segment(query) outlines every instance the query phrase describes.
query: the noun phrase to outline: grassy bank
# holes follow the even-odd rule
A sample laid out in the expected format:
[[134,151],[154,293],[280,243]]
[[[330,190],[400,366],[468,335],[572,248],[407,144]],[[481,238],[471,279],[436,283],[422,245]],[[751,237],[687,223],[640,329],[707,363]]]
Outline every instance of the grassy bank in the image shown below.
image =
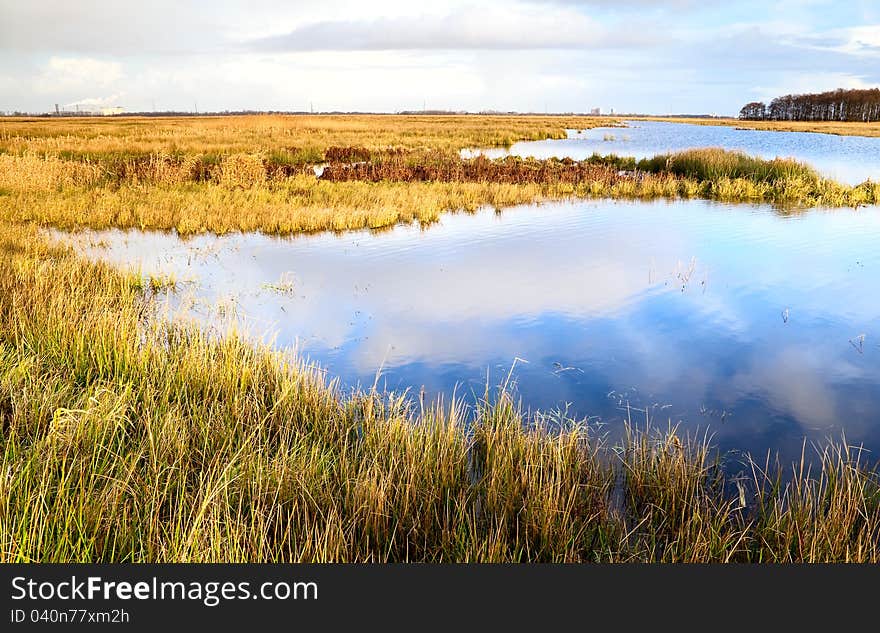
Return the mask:
[[660,117],[633,117],[628,120],[649,120],[700,125],[726,126],[744,129],[794,132],[808,132],[847,136],[880,137],[880,122],[863,123],[859,122],[807,121],[752,121],[726,117],[716,118]]
[[[854,188],[821,179],[811,170],[790,160],[764,161],[717,150],[700,150],[642,161],[610,156],[582,160],[461,159],[458,152],[463,147],[507,145],[517,140],[565,137],[565,129],[614,124],[613,120],[595,117],[415,116],[271,116],[162,119],[117,118],[4,120],[0,122],[0,219],[62,227],[176,229],[181,234],[257,230],[281,234],[308,231],[381,228],[404,222],[432,223],[444,212],[576,197],[648,198],[706,198],[727,201],[767,202],[788,206],[856,206],[880,200],[880,185],[869,182]],[[313,165],[331,163],[321,179],[314,177]]]
[[128,159],[113,169],[95,162],[30,155],[0,155],[0,219],[61,227],[175,229],[182,234],[257,230],[278,234],[315,231],[389,227],[402,222],[434,223],[446,211],[471,211],[485,205],[500,207],[543,200],[595,197],[638,199],[671,198],[703,198],[734,202],[767,202],[788,206],[854,206],[874,204],[880,199],[880,183],[866,183],[853,187],[820,178],[812,169],[789,159],[764,160],[721,150],[695,150],[640,161],[612,156],[595,156],[584,161],[558,160],[462,158],[455,152],[436,150],[372,150],[331,146],[324,153],[365,160],[329,163],[320,179],[308,168],[281,169],[269,156],[257,154],[231,154],[212,164],[202,155],[175,157],[153,155],[143,159]]
[[347,394],[286,354],[255,348],[234,337],[210,341],[194,330],[150,322],[150,290],[138,279],[46,245],[31,227],[0,225],[0,467],[0,561],[273,561],[302,560],[420,561],[880,561],[880,486],[858,454],[842,445],[825,447],[820,466],[811,471],[745,463],[742,478],[726,478],[707,441],[666,433],[631,431],[620,444],[610,445],[581,426],[558,434],[546,430],[539,416],[526,420],[507,394],[493,394],[475,411],[456,406],[418,408],[386,393]]

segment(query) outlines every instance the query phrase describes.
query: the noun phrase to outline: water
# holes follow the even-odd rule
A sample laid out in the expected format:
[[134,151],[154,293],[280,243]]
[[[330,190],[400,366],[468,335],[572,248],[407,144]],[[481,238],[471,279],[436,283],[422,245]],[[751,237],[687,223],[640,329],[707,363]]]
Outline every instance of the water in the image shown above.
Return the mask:
[[427,230],[405,225],[377,235],[366,232],[280,238],[253,234],[197,237],[183,241],[173,234],[110,231],[77,235],[72,240],[91,256],[154,273],[173,273],[185,284],[168,299],[175,310],[215,325],[233,308],[249,331],[284,347],[293,346],[350,386],[372,384],[381,368],[380,384],[390,389],[481,395],[487,383],[497,386],[511,370],[523,402],[531,408],[564,409],[613,431],[625,420],[680,423],[687,429],[711,427],[722,449],[742,449],[761,454],[771,449],[792,458],[799,454],[803,437],[818,441],[846,430],[848,440],[880,450],[880,214],[877,209],[812,211],[786,216],[766,206],[727,205],[701,201],[652,202],[580,201],[447,216]]
[[645,121],[628,121],[626,128],[595,128],[582,131],[568,130],[568,139],[522,142],[516,143],[509,149],[469,150],[467,154],[483,153],[491,157],[499,157],[509,154],[539,158],[566,157],[581,160],[594,154],[628,156],[639,159],[669,152],[702,147],[719,147],[744,151],[749,154],[771,159],[777,157],[791,157],[810,164],[825,176],[847,184],[858,184],[869,179],[876,182],[880,179],[880,138],[874,138],[811,133],[739,130],[732,127]]

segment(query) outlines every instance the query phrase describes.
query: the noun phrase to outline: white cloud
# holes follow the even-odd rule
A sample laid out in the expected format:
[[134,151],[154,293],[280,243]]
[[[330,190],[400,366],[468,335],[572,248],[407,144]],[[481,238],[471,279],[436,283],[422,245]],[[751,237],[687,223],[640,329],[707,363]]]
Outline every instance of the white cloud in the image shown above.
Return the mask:
[[589,49],[630,47],[657,44],[660,40],[659,34],[609,28],[579,12],[560,7],[551,12],[535,7],[510,5],[482,7],[428,19],[424,16],[382,17],[374,19],[322,21],[303,25],[287,33],[252,41],[249,45],[262,50],[432,50],[497,49],[525,50],[532,49]]
[[108,107],[116,105],[124,95],[124,93],[116,93],[103,97],[88,97],[71,103],[65,104],[65,108],[69,108],[79,106],[85,108],[97,108]]
[[435,108],[576,111],[597,105],[618,111],[736,113],[744,101],[788,92],[868,85],[879,81],[880,14],[854,16],[843,4],[832,15],[826,6],[789,2],[765,5],[703,1],[617,3],[605,0],[447,0],[428,5],[407,0],[332,0],[292,2],[215,0],[209,8],[193,0],[157,0],[151,3],[47,0],[37,3],[0,0],[0,108],[44,111],[57,103],[122,99],[127,109],[191,109],[197,100],[200,109],[305,109],[313,101],[317,109],[390,111],[419,108],[424,101]]
[[[366,3],[355,0],[295,0],[282,3],[272,0],[251,0],[246,3],[234,0],[216,0],[208,4],[199,0],[152,0],[148,2],[95,0],[22,2],[18,0],[0,0],[0,50],[33,51],[80,54],[110,54],[132,56],[149,54],[176,55],[228,51],[241,39],[292,29],[304,23],[336,19],[341,16],[354,20],[365,20],[384,15],[424,15],[432,13],[419,4],[400,0],[382,0]],[[446,12],[453,9],[463,1],[444,2]]]
[[93,88],[104,88],[113,84],[124,78],[123,68],[121,63],[114,61],[106,61],[85,57],[62,57],[52,56],[42,71],[35,79],[33,85],[35,91],[45,94],[64,93],[76,90],[87,90]]
[[844,31],[844,44],[837,49],[841,51],[856,55],[876,56],[880,57],[880,24],[855,27]]
[[134,5],[124,2],[103,2],[99,0],[79,0],[75,2],[9,2],[0,0],[3,18],[0,22],[0,48],[24,51],[48,51],[62,53],[136,54],[140,52],[157,52],[192,51],[217,41],[216,33],[219,26],[213,11],[199,10],[198,4],[160,0]]
[[799,94],[828,91],[840,88],[847,89],[863,89],[876,87],[876,85],[866,81],[862,76],[841,72],[829,72],[825,73],[788,73],[777,82],[768,86],[757,86],[751,91],[756,97],[767,102],[778,96],[789,94]]

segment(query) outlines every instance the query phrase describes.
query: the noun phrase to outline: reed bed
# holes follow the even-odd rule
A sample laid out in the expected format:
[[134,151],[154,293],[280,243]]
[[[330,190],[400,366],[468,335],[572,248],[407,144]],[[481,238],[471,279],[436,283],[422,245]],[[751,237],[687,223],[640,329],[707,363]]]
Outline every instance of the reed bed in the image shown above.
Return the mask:
[[638,162],[638,169],[651,172],[667,172],[678,176],[703,180],[735,179],[742,178],[764,183],[799,181],[816,184],[822,179],[812,167],[792,159],[778,158],[768,160],[748,155],[743,152],[726,150],[719,148],[702,148],[655,156]]
[[[868,182],[853,188],[818,178],[811,170],[789,160],[764,161],[720,150],[701,150],[640,161],[614,156],[593,156],[583,161],[557,160],[462,158],[458,150],[471,146],[507,145],[517,140],[565,137],[566,128],[584,128],[616,122],[592,117],[253,116],[168,119],[5,119],[0,122],[0,219],[69,228],[128,228],[176,230],[182,234],[258,230],[274,234],[387,227],[413,221],[430,225],[443,213],[576,197],[632,198],[636,199],[700,197],[725,201],[768,202],[786,207],[875,205],[880,198],[880,184]],[[315,165],[326,165],[320,179],[314,176]]]
[[191,327],[154,320],[150,291],[138,277],[77,258],[71,251],[46,244],[32,227],[0,225],[0,561],[12,561],[683,561],[770,562],[880,561],[880,482],[863,455],[843,442],[829,443],[794,468],[746,460],[739,469],[712,450],[710,436],[688,437],[676,431],[634,428],[614,443],[572,420],[552,432],[539,416],[526,416],[506,389],[490,391],[475,408],[456,401],[421,405],[398,395],[374,391],[346,392],[288,353],[255,347],[234,334],[211,339]]
[[0,155],[0,219],[69,228],[133,228],[177,231],[182,234],[257,230],[274,234],[387,227],[414,221],[429,225],[447,211],[472,211],[484,206],[500,207],[547,200],[594,197],[640,199],[697,197],[725,201],[771,202],[785,208],[823,206],[830,207],[870,205],[880,201],[880,183],[867,182],[853,188],[820,178],[809,168],[790,160],[767,161],[721,150],[697,150],[640,161],[613,156],[594,156],[582,161],[562,160],[463,158],[455,152],[435,150],[376,150],[330,146],[331,159],[318,179],[309,167],[278,164],[265,154],[230,154],[212,163],[200,155],[181,159],[164,156],[120,164],[115,170],[94,163],[31,155]]
[[519,158],[512,156],[491,160],[483,156],[468,158],[442,152],[387,152],[356,163],[332,162],[324,169],[320,179],[336,182],[360,181],[377,183],[398,182],[480,182],[514,184],[539,184],[556,187],[572,196],[596,196],[646,198],[661,197],[700,197],[730,201],[761,201],[808,206],[858,206],[880,202],[880,184],[867,182],[855,187],[846,186],[823,178],[809,166],[791,159],[764,159],[718,148],[690,150],[638,160],[626,157],[594,155],[584,160]]
[[333,162],[326,166],[320,178],[332,182],[355,181],[380,182],[384,181],[405,182],[484,182],[514,184],[538,183],[555,184],[597,183],[609,187],[626,177],[617,168],[599,162],[558,159],[541,160],[510,157],[491,160],[482,155],[468,159],[440,152],[409,154],[397,152],[377,157],[371,160],[349,164]]
[[219,156],[236,153],[276,152],[308,162],[332,146],[361,146],[370,149],[382,149],[391,146],[413,149],[423,148],[454,150],[466,147],[491,147],[508,146],[517,141],[566,137],[566,129],[582,129],[618,124],[617,120],[604,117],[552,116],[466,116],[326,115],[250,115],[245,116],[188,117],[36,118],[0,118],[0,152],[14,154],[32,153],[93,161],[106,157],[142,156],[152,154],[202,154]]

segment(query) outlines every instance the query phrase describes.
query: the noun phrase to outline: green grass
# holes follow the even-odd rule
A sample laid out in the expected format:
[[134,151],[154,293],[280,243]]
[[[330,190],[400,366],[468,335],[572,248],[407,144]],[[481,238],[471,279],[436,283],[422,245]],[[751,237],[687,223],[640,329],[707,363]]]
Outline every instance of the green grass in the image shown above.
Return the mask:
[[717,181],[723,179],[746,179],[751,181],[768,183],[794,181],[817,183],[822,179],[818,173],[806,164],[790,159],[777,158],[769,160],[748,155],[742,152],[715,148],[687,150],[671,154],[660,155],[639,161],[637,168],[652,173],[667,172],[677,176],[705,181]]

